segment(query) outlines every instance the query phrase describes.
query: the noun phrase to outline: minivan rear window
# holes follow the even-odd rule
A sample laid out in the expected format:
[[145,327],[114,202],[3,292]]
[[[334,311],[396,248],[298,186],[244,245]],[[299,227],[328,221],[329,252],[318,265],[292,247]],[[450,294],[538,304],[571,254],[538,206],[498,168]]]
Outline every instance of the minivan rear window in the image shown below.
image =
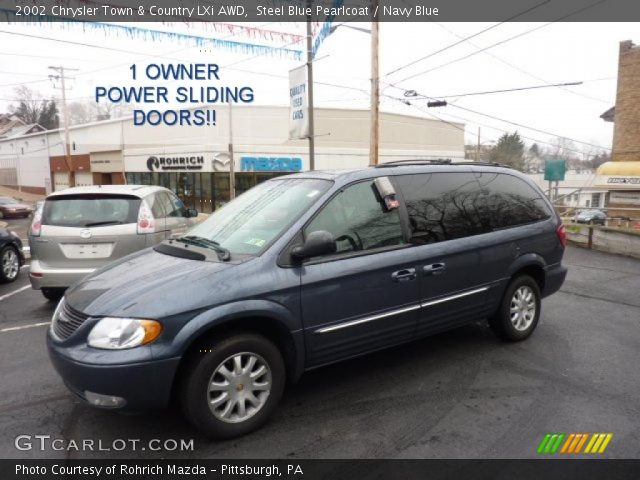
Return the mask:
[[137,197],[125,195],[83,194],[81,195],[74,195],[58,196],[47,199],[44,204],[42,220],[43,225],[74,227],[81,228],[136,223],[141,200]]

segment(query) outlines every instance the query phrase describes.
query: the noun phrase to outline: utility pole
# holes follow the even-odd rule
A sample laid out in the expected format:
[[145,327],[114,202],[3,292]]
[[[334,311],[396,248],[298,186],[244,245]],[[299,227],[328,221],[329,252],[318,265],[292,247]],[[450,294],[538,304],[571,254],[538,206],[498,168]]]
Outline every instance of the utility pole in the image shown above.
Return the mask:
[[378,0],[372,0],[372,7],[375,15],[372,20],[371,37],[371,86],[370,139],[370,165],[377,165],[379,156],[379,60],[379,26],[377,8],[378,4]]
[[76,71],[79,69],[69,69],[62,66],[49,66],[49,69],[57,72],[57,75],[50,75],[49,78],[54,79],[59,79],[61,83],[64,125],[65,143],[64,142],[65,150],[65,161],[69,174],[69,186],[71,187],[75,186],[75,175],[71,168],[70,149],[69,118],[66,97],[66,88],[65,79],[66,81],[65,71]]
[[229,169],[230,173],[230,200],[233,200],[235,197],[235,168],[234,155],[233,142],[232,107],[232,103],[233,102],[229,101],[229,142],[228,146],[230,159],[230,165]]
[[481,140],[481,136],[480,131],[481,133],[481,127],[478,127],[477,144],[476,156],[475,161],[478,162],[480,157]]
[[[313,84],[313,55],[312,18],[310,14],[307,17],[306,27],[307,33],[306,37],[307,49],[307,74],[308,96],[308,131],[309,149],[309,170],[311,171],[315,170],[315,160],[314,115]],[[310,11],[312,7],[312,0],[308,0],[308,5]]]

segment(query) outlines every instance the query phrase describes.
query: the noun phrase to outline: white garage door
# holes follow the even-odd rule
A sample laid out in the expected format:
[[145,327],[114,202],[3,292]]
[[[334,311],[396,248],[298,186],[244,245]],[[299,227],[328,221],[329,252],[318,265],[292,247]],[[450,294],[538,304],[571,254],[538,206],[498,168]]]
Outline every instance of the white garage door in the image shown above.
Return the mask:
[[69,188],[69,177],[68,172],[54,172],[54,191],[60,191]]
[[75,175],[75,185],[78,186],[89,186],[93,185],[93,177],[91,172],[76,172]]

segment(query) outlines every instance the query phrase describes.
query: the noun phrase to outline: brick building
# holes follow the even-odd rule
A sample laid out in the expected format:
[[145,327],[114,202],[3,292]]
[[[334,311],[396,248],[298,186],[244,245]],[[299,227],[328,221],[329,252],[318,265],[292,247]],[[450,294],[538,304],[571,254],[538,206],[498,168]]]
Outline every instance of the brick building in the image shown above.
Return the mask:
[[640,219],[640,46],[634,45],[632,41],[624,41],[620,43],[616,106],[601,115],[604,120],[614,122],[612,161],[604,164],[598,169],[596,184],[609,189],[609,199],[610,216],[623,216]]
[[618,79],[615,112],[614,116],[615,122],[613,144],[613,161],[640,161],[640,46],[634,44],[630,41],[620,42]]

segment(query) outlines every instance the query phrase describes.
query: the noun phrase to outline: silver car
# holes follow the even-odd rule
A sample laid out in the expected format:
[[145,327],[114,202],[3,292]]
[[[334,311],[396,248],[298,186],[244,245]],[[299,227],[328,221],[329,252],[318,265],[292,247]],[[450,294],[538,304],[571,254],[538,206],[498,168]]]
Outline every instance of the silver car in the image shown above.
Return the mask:
[[31,251],[30,280],[33,288],[41,291],[47,299],[54,301],[61,297],[65,289],[95,270],[121,257],[156,244],[174,235],[180,235],[193,225],[198,214],[196,210],[186,208],[181,200],[171,191],[163,187],[132,185],[110,185],[105,186],[75,187],[51,194],[36,211],[29,233],[29,242]]

